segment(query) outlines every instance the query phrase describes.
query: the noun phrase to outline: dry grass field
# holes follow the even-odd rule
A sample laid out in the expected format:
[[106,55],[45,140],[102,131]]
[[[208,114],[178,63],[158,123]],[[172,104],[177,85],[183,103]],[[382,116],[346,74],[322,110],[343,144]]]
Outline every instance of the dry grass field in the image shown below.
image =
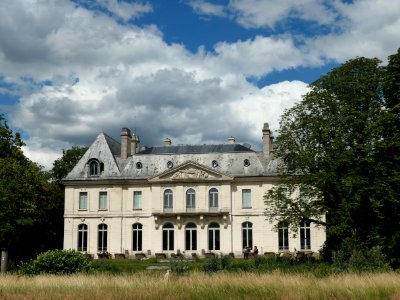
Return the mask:
[[240,273],[226,273],[222,272],[211,275],[200,272],[193,272],[183,276],[172,275],[169,280],[164,280],[164,273],[150,271],[137,273],[133,275],[89,275],[49,276],[45,275],[29,277],[13,275],[6,275],[0,276],[0,299],[125,299],[264,299],[400,299],[400,274],[392,273],[364,275],[353,275],[349,274],[319,278],[312,275],[288,275],[276,273],[270,274]]

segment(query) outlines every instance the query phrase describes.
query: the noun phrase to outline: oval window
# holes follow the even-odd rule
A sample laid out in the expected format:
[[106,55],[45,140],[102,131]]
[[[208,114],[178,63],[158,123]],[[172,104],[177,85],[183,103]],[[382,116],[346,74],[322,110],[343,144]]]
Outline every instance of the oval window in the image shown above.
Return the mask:
[[245,159],[244,162],[244,166],[246,167],[250,166],[250,161],[247,159]]

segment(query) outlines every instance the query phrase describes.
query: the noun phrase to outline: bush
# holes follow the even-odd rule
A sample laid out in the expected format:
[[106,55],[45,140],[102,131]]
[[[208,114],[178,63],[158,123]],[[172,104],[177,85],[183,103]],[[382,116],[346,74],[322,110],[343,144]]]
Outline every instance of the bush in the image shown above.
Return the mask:
[[219,269],[219,258],[217,257],[211,257],[206,259],[203,265],[203,268],[204,272],[209,273],[217,272]]
[[91,268],[91,259],[77,251],[73,250],[49,250],[49,251],[39,254],[36,259],[28,262],[24,262],[20,265],[19,270],[20,273],[26,275],[34,275],[43,273],[60,275],[65,274],[70,274],[80,272],[88,272]]
[[188,264],[186,260],[182,257],[178,257],[180,258],[172,259],[170,261],[170,267],[172,272],[177,275],[182,276],[186,274],[189,270],[190,269]]
[[363,272],[383,272],[391,270],[388,261],[387,263],[386,256],[382,253],[382,247],[376,246],[368,250],[354,250],[349,254],[341,250],[334,252],[332,256],[333,266],[334,271],[339,272],[349,271],[358,273]]

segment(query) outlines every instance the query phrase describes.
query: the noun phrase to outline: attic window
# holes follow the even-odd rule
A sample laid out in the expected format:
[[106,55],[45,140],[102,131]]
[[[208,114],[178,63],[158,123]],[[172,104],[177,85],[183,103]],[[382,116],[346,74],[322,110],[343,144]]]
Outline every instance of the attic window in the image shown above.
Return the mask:
[[218,167],[218,162],[215,160],[213,160],[212,163],[212,167],[214,168]]
[[102,170],[103,171],[104,169],[104,164],[99,162],[100,161],[96,159],[92,159],[88,161],[89,165],[89,175],[92,176],[99,176]]
[[249,167],[250,166],[250,162],[249,159],[245,159],[244,161],[244,165],[245,167]]
[[168,161],[167,164],[167,168],[169,168],[169,169],[173,167],[173,162],[172,161]]
[[143,167],[141,162],[137,162],[136,165],[136,169],[142,169],[142,167]]

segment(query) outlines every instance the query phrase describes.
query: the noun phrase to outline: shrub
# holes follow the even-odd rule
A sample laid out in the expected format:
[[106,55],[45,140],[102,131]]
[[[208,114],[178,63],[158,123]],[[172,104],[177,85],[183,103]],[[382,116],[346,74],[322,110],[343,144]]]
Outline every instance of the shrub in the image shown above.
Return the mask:
[[203,265],[203,268],[204,272],[209,273],[217,272],[220,269],[219,264],[219,258],[217,257],[211,257],[206,259]]
[[28,262],[24,262],[20,265],[19,270],[20,273],[26,275],[34,275],[43,273],[60,275],[65,274],[70,274],[80,272],[88,272],[91,268],[91,259],[80,253],[74,250],[49,250],[49,251],[39,254],[36,259]]
[[186,274],[189,270],[189,267],[187,261],[182,257],[178,257],[180,258],[172,259],[170,261],[170,267],[172,272],[177,275],[182,276]]
[[376,246],[368,250],[359,250],[361,249],[354,250],[349,254],[342,250],[334,252],[332,256],[333,266],[334,271],[339,272],[349,271],[358,273],[363,272],[384,272],[390,270],[390,267],[383,252],[381,247]]

